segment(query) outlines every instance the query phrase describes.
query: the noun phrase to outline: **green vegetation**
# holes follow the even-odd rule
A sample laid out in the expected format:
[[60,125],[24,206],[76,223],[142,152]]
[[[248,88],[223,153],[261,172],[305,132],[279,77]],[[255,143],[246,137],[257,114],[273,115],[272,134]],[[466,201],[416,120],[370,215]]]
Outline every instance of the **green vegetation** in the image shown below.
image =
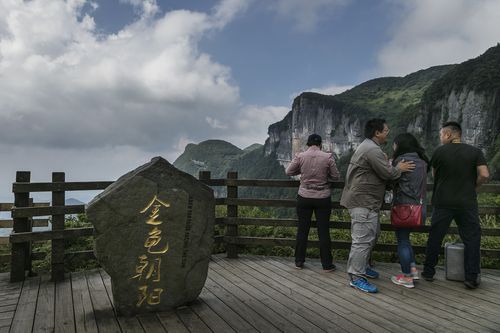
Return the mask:
[[453,68],[455,65],[447,65],[443,66],[436,66],[425,70],[421,70],[403,77],[388,77],[371,80],[361,84],[341,94],[334,97],[347,104],[351,104],[359,106],[368,110],[373,114],[377,114],[388,119],[391,117],[398,116],[406,110],[410,106],[419,104],[424,93],[429,86],[436,80],[440,78]]
[[461,91],[465,88],[478,92],[494,92],[500,90],[500,43],[497,46],[490,48],[482,55],[476,58],[467,61],[455,66],[447,73],[433,83],[431,87],[426,91],[423,97],[423,103],[429,106],[433,106],[435,101],[439,100],[447,96],[452,91]]
[[225,178],[227,172],[231,170],[231,163],[240,156],[247,152],[225,141],[219,140],[207,140],[197,145],[195,144],[188,144],[185,149],[185,151],[173,164],[175,167],[196,177],[198,176],[198,172],[202,170],[208,170],[212,172],[212,178]]

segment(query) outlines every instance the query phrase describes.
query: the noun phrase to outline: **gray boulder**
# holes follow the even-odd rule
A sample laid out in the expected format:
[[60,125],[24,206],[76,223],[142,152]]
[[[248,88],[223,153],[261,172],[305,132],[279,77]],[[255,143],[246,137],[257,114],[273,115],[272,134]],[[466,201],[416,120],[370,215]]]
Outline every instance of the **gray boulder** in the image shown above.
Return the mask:
[[120,315],[133,315],[138,313],[162,311],[178,307],[196,299],[204,286],[208,271],[208,265],[213,243],[214,210],[215,204],[213,190],[190,175],[178,170],[161,157],[155,157],[148,163],[124,175],[91,201],[87,210],[88,219],[92,222],[95,228],[95,253],[99,262],[111,278],[115,308]]

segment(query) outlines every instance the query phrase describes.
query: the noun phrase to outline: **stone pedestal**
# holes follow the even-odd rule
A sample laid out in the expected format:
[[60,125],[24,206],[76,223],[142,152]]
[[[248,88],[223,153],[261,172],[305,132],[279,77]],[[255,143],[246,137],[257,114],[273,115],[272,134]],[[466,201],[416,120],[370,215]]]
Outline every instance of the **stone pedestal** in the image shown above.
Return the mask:
[[91,201],[87,210],[88,219],[92,222],[95,228],[95,251],[97,259],[111,278],[115,308],[120,315],[133,315],[138,313],[168,310],[195,300],[203,288],[208,272],[208,265],[213,243],[214,210],[215,204],[213,190],[190,175],[178,170],[161,157],[156,157],[146,164],[124,175]]

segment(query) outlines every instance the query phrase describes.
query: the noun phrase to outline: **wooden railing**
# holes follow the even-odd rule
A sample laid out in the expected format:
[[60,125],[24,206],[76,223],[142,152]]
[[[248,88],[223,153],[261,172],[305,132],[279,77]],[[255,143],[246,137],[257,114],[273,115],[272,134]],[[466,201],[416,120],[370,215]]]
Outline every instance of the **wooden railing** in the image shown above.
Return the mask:
[[[52,280],[63,280],[65,263],[75,258],[94,258],[93,251],[65,252],[63,240],[93,235],[93,227],[65,229],[64,224],[65,215],[85,213],[85,205],[65,206],[65,192],[70,191],[103,190],[112,183],[111,181],[91,182],[65,182],[65,173],[52,173],[52,182],[44,183],[30,183],[30,172],[20,170],[16,175],[16,182],[12,185],[15,198],[14,206],[10,207],[13,220],[13,232],[10,236],[11,250],[11,281],[19,281],[24,279],[26,271],[31,272],[31,261],[45,257],[46,253],[31,253],[31,242],[52,240],[51,259],[51,270]],[[250,218],[238,216],[238,207],[243,206],[270,207],[295,207],[296,199],[276,199],[238,198],[238,187],[289,188],[298,188],[299,182],[295,180],[260,180],[238,179],[238,172],[229,172],[226,179],[212,179],[209,171],[202,171],[199,175],[200,181],[212,187],[226,187],[227,197],[216,199],[216,205],[227,205],[227,216],[216,218],[216,225],[224,225],[225,235],[216,236],[215,243],[224,243],[228,258],[237,258],[240,246],[295,246],[294,238],[252,237],[239,235],[238,229],[240,225],[283,227],[297,227],[297,219]],[[38,216],[51,216],[53,230],[36,232],[31,231],[31,219]],[[30,195],[34,192],[52,192],[52,206],[41,207],[30,203]],[[500,207],[480,207],[480,214],[500,215]],[[486,257],[500,258],[500,249],[482,249],[481,254]],[[479,191],[500,194],[500,185],[483,185]],[[331,222],[330,227],[334,229],[350,229],[350,221]],[[396,252],[396,244],[378,244],[374,250]],[[332,244],[334,249],[350,249],[350,242],[333,240]],[[500,229],[482,229],[482,236],[500,236]],[[335,182],[330,185],[335,189],[343,188],[343,182]],[[389,224],[382,224],[382,231],[394,230]],[[319,247],[319,242],[312,240],[308,242],[310,247]],[[333,210],[341,210],[340,202],[334,201]],[[415,253],[423,253],[424,246],[415,246]],[[458,234],[457,228],[450,228],[449,234]],[[427,226],[418,231],[425,233],[430,230]],[[428,213],[433,209],[428,206]],[[428,191],[433,187],[429,184]]]
[[[76,257],[93,257],[93,251],[85,251],[73,253],[65,253],[64,240],[79,237],[93,235],[93,227],[68,229],[64,228],[65,215],[85,213],[85,205],[65,205],[65,192],[70,191],[103,190],[113,182],[65,182],[65,173],[56,172],[52,173],[52,182],[46,183],[30,183],[30,171],[17,171],[16,180],[12,189],[15,198],[11,213],[13,221],[13,232],[10,236],[11,250],[11,257],[10,278],[12,282],[23,280],[27,271],[31,272],[31,261],[45,257],[46,253],[41,252],[37,253],[31,253],[31,243],[35,242],[51,240],[51,276],[53,281],[64,280],[64,260]],[[30,205],[29,194],[35,192],[52,192],[51,206],[40,207]],[[52,230],[35,232],[31,230],[30,220],[38,216],[51,216]]]
[[[238,246],[295,246],[295,238],[256,237],[242,236],[238,235],[238,226],[246,225],[259,226],[286,227],[297,227],[297,219],[250,218],[238,216],[238,206],[273,207],[296,207],[296,199],[258,199],[238,198],[238,190],[228,190],[240,187],[275,187],[298,188],[299,180],[258,180],[238,179],[237,172],[229,172],[226,179],[210,179],[210,173],[202,171],[198,177],[201,181],[210,186],[228,186],[227,198],[216,199],[216,203],[220,205],[227,205],[228,209],[227,217],[217,219],[218,223],[226,226],[226,232],[222,242],[226,244],[227,256],[236,259]],[[500,207],[484,206],[479,208],[479,215],[500,215]],[[493,193],[500,194],[500,184],[487,184],[480,187],[479,192],[484,193]],[[336,221],[330,224],[331,229],[351,230],[351,221]],[[377,244],[374,251],[397,252],[397,244]],[[500,249],[481,249],[481,255],[485,257],[500,258]],[[351,243],[347,241],[340,241],[332,240],[333,249],[350,249]],[[482,228],[482,236],[500,236],[500,228]],[[331,182],[331,189],[340,189],[344,188],[344,182]],[[344,210],[338,201],[332,201],[332,210]],[[381,231],[392,231],[395,229],[389,224],[381,224]],[[413,246],[415,253],[425,253],[425,246]],[[429,233],[430,226],[426,225],[415,232],[422,233]],[[458,235],[458,227],[450,227],[447,234]],[[308,247],[319,247],[319,241],[309,240]],[[432,205],[427,205],[427,216],[432,212]],[[381,209],[390,211],[390,205],[386,203]],[[427,191],[432,190],[432,184],[428,184]],[[314,221],[312,227],[316,226]]]

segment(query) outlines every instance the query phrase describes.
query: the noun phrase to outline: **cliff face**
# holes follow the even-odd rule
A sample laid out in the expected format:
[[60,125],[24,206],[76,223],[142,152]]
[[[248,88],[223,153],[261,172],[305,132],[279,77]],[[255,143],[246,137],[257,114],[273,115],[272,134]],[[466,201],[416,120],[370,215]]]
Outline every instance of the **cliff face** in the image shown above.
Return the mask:
[[428,145],[435,146],[439,144],[439,130],[442,123],[451,120],[455,120],[461,123],[463,130],[462,138],[464,142],[475,146],[483,150],[488,155],[500,131],[500,91],[487,92],[475,91],[465,87],[460,91],[453,90],[446,96],[430,104],[423,105],[419,114],[414,121],[409,124],[407,131],[418,134],[423,138]]
[[356,148],[363,139],[362,125],[369,115],[368,111],[360,107],[349,106],[331,96],[327,96],[315,93],[303,93],[294,100],[291,110],[283,120],[270,126],[268,130],[269,137],[265,144],[265,154],[274,156],[283,166],[287,166],[295,153],[306,149],[307,137],[313,133],[321,134],[323,140],[323,150],[333,152],[337,156],[343,155]]
[[489,49],[485,53],[478,57],[457,65],[436,81],[427,89],[422,99],[420,110],[417,117],[410,124],[407,130],[421,134],[429,146],[438,145],[439,129],[441,124],[446,121],[453,120],[460,122],[463,129],[463,141],[474,146],[481,148],[486,155],[491,157],[496,155],[498,147],[494,144],[499,137],[500,129],[500,44]]

